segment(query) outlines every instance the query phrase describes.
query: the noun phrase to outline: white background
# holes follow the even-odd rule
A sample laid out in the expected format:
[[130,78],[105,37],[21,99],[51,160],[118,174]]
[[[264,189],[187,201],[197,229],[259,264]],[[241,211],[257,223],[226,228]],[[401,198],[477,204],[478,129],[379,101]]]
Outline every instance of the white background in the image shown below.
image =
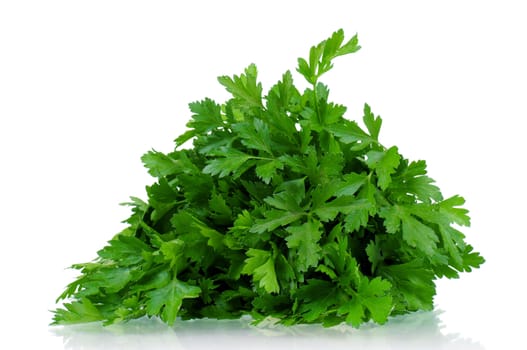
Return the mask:
[[[525,349],[525,217],[527,82],[526,15],[521,1],[458,1],[285,1],[4,1],[0,1],[0,303],[0,348],[99,349],[156,349],[244,348],[307,349],[312,348],[431,349]],[[330,86],[333,100],[348,106],[348,118],[359,119],[364,101],[385,119],[380,139],[388,146],[395,144],[407,158],[428,160],[430,174],[447,196],[459,193],[466,198],[473,225],[466,231],[467,239],[488,261],[481,269],[451,281],[439,281],[435,312],[394,319],[383,327],[367,326],[357,332],[344,328],[328,330],[311,327],[253,329],[243,321],[178,323],[173,330],[154,322],[137,322],[121,327],[48,327],[55,299],[75,274],[64,267],[89,260],[123,225],[119,222],[128,216],[128,209],[117,205],[133,195],[145,198],[144,186],[152,182],[138,158],[151,148],[168,152],[189,118],[187,103],[209,96],[223,102],[227,95],[216,81],[216,76],[238,74],[250,63],[257,63],[264,88],[268,88],[288,69],[294,70],[297,56],[306,56],[309,48],[342,27],[348,36],[358,33],[363,50],[335,61],[335,68],[322,80]]]

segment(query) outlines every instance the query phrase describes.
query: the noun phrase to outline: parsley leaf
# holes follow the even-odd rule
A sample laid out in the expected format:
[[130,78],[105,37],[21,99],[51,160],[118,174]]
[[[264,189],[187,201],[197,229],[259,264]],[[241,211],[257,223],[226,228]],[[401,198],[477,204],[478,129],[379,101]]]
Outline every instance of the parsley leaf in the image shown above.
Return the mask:
[[299,272],[305,272],[311,267],[316,267],[320,258],[321,247],[318,243],[322,235],[322,224],[316,220],[310,220],[300,225],[294,226],[290,225],[286,230],[289,234],[286,238],[288,248],[290,248],[295,257],[295,266]]
[[265,289],[266,292],[271,293],[279,293],[279,287],[276,275],[274,259],[271,252],[252,248],[247,251],[248,258],[245,260],[245,264],[242,270],[242,274],[247,274],[252,275],[255,282],[259,282],[259,286]]
[[163,287],[149,291],[145,296],[147,300],[146,305],[146,311],[149,316],[159,315],[163,321],[169,324],[173,324],[184,299],[187,298],[195,298],[199,296],[201,292],[200,288],[196,286],[193,286],[175,279]]

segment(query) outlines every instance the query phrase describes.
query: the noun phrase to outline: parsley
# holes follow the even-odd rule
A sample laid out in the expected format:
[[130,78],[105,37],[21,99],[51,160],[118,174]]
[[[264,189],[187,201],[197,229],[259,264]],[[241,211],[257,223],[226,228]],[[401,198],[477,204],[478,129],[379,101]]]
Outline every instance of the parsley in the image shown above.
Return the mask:
[[[236,318],[249,313],[258,322],[269,316],[279,318],[284,324],[319,323],[329,326],[344,322],[356,326],[370,320],[383,324],[389,316],[433,308],[434,280],[441,277],[457,278],[459,273],[479,267],[485,260],[467,244],[458,227],[471,225],[463,197],[455,196],[445,199],[427,173],[425,161],[409,161],[400,154],[397,147],[385,147],[378,141],[382,120],[365,104],[362,129],[357,122],[343,118],[347,108],[329,101],[329,89],[318,79],[332,68],[334,58],[359,51],[357,35],[345,43],[343,30],[339,30],[326,40],[311,48],[308,59],[299,58],[297,71],[310,85],[302,92],[298,90],[289,71],[264,96],[262,85],[258,82],[256,65],[251,65],[239,76],[218,78],[233,98],[221,105],[208,98],[189,104],[192,115],[187,131],[175,140],[175,151],[165,154],[151,149],[141,159],[156,182],[147,188],[148,202],[132,197],[128,204],[133,212],[126,221],[128,227],[111,239],[94,261],[72,266],[81,272],[59,298],[65,305],[54,312],[54,324],[102,321],[106,324],[147,316],[158,316],[169,325],[178,318]],[[187,141],[193,141],[193,148],[182,148]]]

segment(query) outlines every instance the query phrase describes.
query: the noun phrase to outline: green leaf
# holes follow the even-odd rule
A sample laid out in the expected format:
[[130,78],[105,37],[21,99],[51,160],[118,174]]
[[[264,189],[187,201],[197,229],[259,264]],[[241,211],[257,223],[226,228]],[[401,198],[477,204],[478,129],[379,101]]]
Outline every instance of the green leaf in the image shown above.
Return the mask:
[[321,41],[318,45],[311,47],[309,55],[309,62],[303,58],[299,58],[297,71],[304,76],[309,83],[316,84],[317,79],[323,74],[329,71],[333,66],[332,60],[337,57],[355,52],[359,50],[358,39],[356,35],[343,45],[344,33],[342,29],[341,29],[332,33],[332,36],[325,40]]
[[426,162],[424,161],[411,162],[409,165],[407,160],[402,159],[401,161],[403,168],[402,172],[394,176],[390,188],[391,196],[397,199],[397,201],[406,200],[410,202],[415,202],[416,199],[425,203],[437,202],[443,200],[442,194],[437,186],[433,185],[435,181],[426,175]]
[[377,240],[375,241],[370,241],[365,250],[367,254],[368,258],[368,259],[371,263],[371,270],[372,274],[374,274],[378,266],[384,261],[384,257],[382,255],[382,250]]
[[317,266],[316,270],[317,272],[321,272],[325,274],[333,280],[337,280],[338,278],[338,277],[334,270],[326,265],[322,264],[321,264]]
[[346,106],[330,103],[323,105],[323,109],[321,106],[319,113],[324,116],[322,118],[324,121],[324,125],[334,124],[340,121],[343,117],[348,108]]
[[215,129],[220,128],[224,126],[224,121],[221,112],[221,107],[214,101],[208,98],[203,100],[190,103],[189,107],[192,113],[193,111],[192,119],[187,123],[187,127],[192,129],[175,139],[177,146],[181,145],[191,138],[199,134],[208,132]]
[[84,296],[91,296],[104,291],[108,293],[115,293],[124,289],[128,283],[134,280],[134,276],[136,268],[130,267],[122,267],[118,265],[106,264],[108,265],[102,265],[93,270],[89,277],[85,280],[87,288],[81,293]]
[[331,37],[326,40],[324,44],[323,59],[324,61],[328,61],[335,57],[337,53],[337,52],[340,48],[344,39],[344,34],[343,30],[338,30],[333,33]]
[[196,219],[192,226],[197,229],[201,235],[207,238],[207,244],[213,248],[217,250],[223,249],[224,245],[224,236],[216,230],[210,227],[204,223],[197,220]]
[[266,198],[264,200],[266,203],[275,208],[287,211],[294,212],[302,212],[303,209],[299,206],[300,202],[294,194],[289,191],[283,191]]
[[245,122],[234,124],[233,123],[232,128],[242,139],[242,143],[247,147],[254,150],[261,151],[266,154],[272,156],[273,154],[271,137],[270,136],[270,131],[268,125],[258,118],[254,118],[251,122]]
[[365,314],[365,310],[361,302],[358,297],[350,299],[350,301],[343,305],[339,307],[338,312],[342,315],[346,315],[346,322],[352,326],[357,327],[364,322]]
[[350,173],[343,176],[344,181],[339,187],[339,189],[335,192],[335,196],[341,197],[342,196],[353,196],[365,183],[368,177],[364,174]]
[[355,209],[345,216],[344,221],[345,224],[344,227],[347,232],[351,232],[358,231],[361,227],[365,227],[368,224],[371,210],[371,206],[367,206]]
[[307,322],[312,322],[318,319],[333,306],[338,303],[337,294],[338,296],[338,291],[334,284],[325,280],[315,279],[309,279],[305,285],[299,288],[296,294],[297,298],[302,301],[299,311]]
[[367,104],[365,104],[364,109],[364,115],[363,120],[372,138],[377,141],[382,123],[382,119],[379,117],[375,117],[371,110],[370,106]]
[[321,230],[322,226],[320,222],[315,220],[310,220],[300,225],[294,226],[290,226],[286,229],[290,234],[286,239],[288,248],[293,249],[296,253],[296,265],[298,272],[303,272],[307,271],[309,267],[317,266],[320,256],[321,248],[318,243],[322,235],[322,231]]
[[309,83],[313,84],[315,81],[314,73],[312,68],[310,67],[308,62],[303,58],[298,58],[298,66],[297,71],[304,76],[304,77]]
[[267,161],[263,161],[259,162],[255,169],[256,174],[264,183],[268,184],[271,182],[272,178],[276,176],[277,170],[281,170],[284,168],[284,164],[279,160],[269,160]]
[[336,56],[340,56],[356,52],[362,47],[358,44],[358,35],[356,34],[345,44],[340,47],[337,51]]
[[297,89],[294,85],[292,75],[290,71],[286,71],[283,75],[281,80],[271,88],[266,98],[267,114],[266,121],[270,127],[275,142],[273,147],[275,151],[281,150],[282,152],[294,150],[298,145],[299,139],[295,125],[295,118],[290,117],[291,109],[295,108],[300,95]]
[[99,257],[109,260],[113,260],[117,262],[122,266],[127,266],[134,265],[143,261],[144,259],[143,252],[153,252],[152,248],[136,237],[130,237],[119,235],[110,241],[108,246],[105,247],[97,253]]
[[217,193],[212,193],[211,197],[208,202],[211,213],[211,218],[218,220],[223,223],[230,223],[232,219],[232,214],[233,216],[232,210],[227,203],[224,197]]
[[386,230],[390,233],[396,233],[402,230],[402,238],[411,248],[416,248],[422,252],[427,256],[431,256],[436,253],[437,243],[439,240],[437,235],[433,229],[419,221],[412,215],[410,213],[407,208],[399,206],[395,206],[391,208],[384,209],[380,214],[385,220],[385,224]]
[[422,223],[410,215],[405,215],[402,219],[402,230],[403,238],[410,246],[418,249],[430,256],[435,254],[436,242],[438,242],[438,238],[435,232],[428,226]]
[[[391,284],[387,281],[382,279],[381,277],[377,277],[361,285],[359,289],[359,294],[361,297],[363,303],[369,311],[373,320],[378,323],[382,324],[386,321],[392,307],[392,297],[388,294],[391,288]],[[363,281],[367,281],[365,278]]]
[[388,294],[391,288],[391,284],[380,277],[376,277],[370,281],[366,278],[362,278],[357,291],[353,294],[352,299],[338,308],[338,313],[342,315],[346,315],[346,322],[355,327],[357,327],[366,320],[370,318],[366,314],[366,309],[369,313],[369,316],[376,322],[381,324],[386,322],[392,308],[392,297]]
[[393,288],[394,300],[396,303],[396,309],[401,310],[431,310],[433,307],[433,296],[435,295],[434,274],[432,270],[424,266],[421,259],[416,259],[406,263],[388,266],[384,265],[380,266],[378,270],[380,275],[392,283]]
[[265,289],[269,293],[278,293],[280,289],[277,279],[273,257],[271,252],[252,248],[247,251],[248,258],[245,260],[245,264],[241,272],[243,274],[247,274],[252,275],[255,282],[259,282],[259,286]]
[[163,269],[159,270],[154,270],[148,275],[144,277],[143,283],[135,286],[131,289],[133,293],[141,292],[145,291],[154,290],[166,286],[171,280],[171,274],[163,265]]
[[199,287],[174,279],[165,286],[151,291],[147,293],[146,311],[149,316],[155,316],[160,315],[161,319],[169,325],[173,325],[175,321],[183,301],[183,299],[192,298],[196,298],[200,295],[201,291]]
[[439,226],[439,230],[441,238],[443,245],[450,256],[453,259],[454,263],[453,265],[457,267],[458,270],[462,270],[463,263],[463,259],[461,255],[460,248],[456,244],[455,240],[452,238],[461,233],[458,231],[451,227],[447,226]]
[[367,200],[363,199],[357,199],[352,196],[343,196],[339,197],[316,208],[312,211],[324,222],[334,220],[338,214],[348,214],[355,213],[362,210],[369,210],[371,204]]
[[352,144],[352,149],[358,151],[366,148],[372,144],[376,144],[378,142],[376,140],[361,129],[355,121],[351,121],[343,119],[340,123],[333,124],[326,126],[326,130],[339,139],[342,143],[347,144]]
[[242,166],[249,160],[253,158],[253,157],[243,152],[233,149],[223,149],[216,153],[222,158],[216,158],[209,161],[207,165],[203,169],[204,174],[218,175],[221,179],[221,177],[225,177],[231,174],[240,175],[248,169]]
[[142,160],[144,164],[149,170],[149,172],[152,176],[159,177],[165,176],[177,173],[181,170],[182,166],[179,161],[169,156],[157,151],[153,150],[142,156],[141,160]]
[[199,233],[202,237],[207,239],[207,244],[217,250],[223,249],[224,245],[224,236],[213,228],[209,227],[209,225],[198,219],[191,214],[187,211],[182,210],[172,216],[171,221],[175,228],[181,233]]
[[465,249],[464,249],[462,257],[463,261],[463,267],[464,271],[470,272],[474,268],[479,268],[485,261],[485,260],[478,252],[474,252],[472,246],[468,245],[466,245]]
[[465,200],[460,196],[456,195],[438,203],[439,209],[440,214],[449,220],[450,223],[455,223],[462,226],[470,226],[470,219],[468,215],[468,210],[458,207],[464,204]]
[[284,226],[292,223],[298,220],[306,214],[302,212],[289,212],[278,210],[270,210],[266,212],[264,219],[257,219],[250,231],[256,233],[262,233],[268,231],[270,232],[281,226]]
[[252,107],[262,107],[262,88],[261,84],[257,82],[257,69],[255,65],[251,64],[245,69],[245,73],[238,76],[234,75],[233,78],[226,76],[222,76],[218,78],[219,83],[225,87],[234,97],[239,99],[246,103]]
[[66,308],[56,310],[53,320],[53,325],[64,325],[99,321],[104,319],[104,317],[100,311],[96,308],[90,300],[86,298],[83,298],[79,301],[74,301],[70,303],[65,303],[64,306]]
[[366,155],[366,162],[369,168],[374,170],[377,175],[378,179],[378,185],[382,190],[386,190],[392,181],[391,176],[396,170],[398,166],[400,161],[400,157],[396,146],[393,146],[385,152],[381,151],[369,151]]

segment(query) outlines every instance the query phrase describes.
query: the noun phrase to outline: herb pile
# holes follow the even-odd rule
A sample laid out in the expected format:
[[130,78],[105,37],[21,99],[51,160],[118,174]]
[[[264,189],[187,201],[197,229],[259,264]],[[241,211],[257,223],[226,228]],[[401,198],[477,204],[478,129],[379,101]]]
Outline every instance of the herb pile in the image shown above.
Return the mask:
[[[359,51],[357,36],[344,43],[344,31],[340,30],[310,50],[308,59],[298,59],[298,71],[311,86],[302,92],[296,88],[289,70],[264,96],[255,65],[250,65],[240,76],[222,76],[218,80],[233,97],[221,105],[208,98],[190,104],[192,118],[187,125],[189,129],[175,140],[176,150],[167,154],[152,150],[141,158],[156,182],[147,188],[148,202],[132,197],[130,203],[132,214],[125,229],[108,242],[93,262],[73,265],[81,274],[59,297],[65,306],[54,311],[54,325],[101,321],[107,324],[148,316],[158,316],[170,326],[178,318],[236,318],[249,314],[258,322],[269,316],[280,319],[283,324],[318,323],[330,326],[345,322],[357,327],[368,320],[383,324],[389,316],[433,308],[436,277],[458,278],[458,273],[479,267],[485,260],[468,245],[458,227],[471,224],[463,199],[458,195],[445,199],[427,173],[425,162],[406,160],[395,146],[385,147],[378,141],[382,120],[365,104],[362,129],[356,122],[344,118],[346,107],[328,101],[329,89],[318,79],[333,67],[334,58]],[[193,141],[193,148],[182,148],[187,141]]]

